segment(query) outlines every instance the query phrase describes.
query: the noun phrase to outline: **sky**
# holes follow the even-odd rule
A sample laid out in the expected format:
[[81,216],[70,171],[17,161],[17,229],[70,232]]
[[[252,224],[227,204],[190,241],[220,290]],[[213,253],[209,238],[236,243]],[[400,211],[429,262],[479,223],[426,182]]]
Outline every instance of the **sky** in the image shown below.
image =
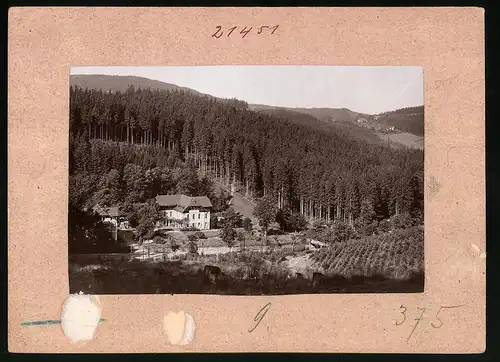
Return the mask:
[[347,108],[355,112],[374,114],[411,106],[424,105],[423,68],[416,66],[287,66],[169,66],[73,67],[70,74],[133,75],[175,84],[179,86],[191,88],[199,92],[223,98],[236,98],[251,103],[287,107],[306,107]]

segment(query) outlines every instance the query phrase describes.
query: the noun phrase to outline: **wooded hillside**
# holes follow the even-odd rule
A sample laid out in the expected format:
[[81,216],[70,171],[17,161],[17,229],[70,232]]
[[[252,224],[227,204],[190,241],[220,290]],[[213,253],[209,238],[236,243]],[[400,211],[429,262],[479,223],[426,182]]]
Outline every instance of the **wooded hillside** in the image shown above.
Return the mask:
[[[338,133],[334,130],[316,128],[298,119],[293,120],[248,110],[245,101],[222,101],[180,90],[158,90],[129,88],[124,92],[108,92],[70,87],[70,136],[75,150],[79,143],[92,139],[153,147],[163,150],[180,162],[193,162],[200,173],[227,182],[240,183],[246,192],[253,197],[272,195],[280,208],[290,207],[307,217],[328,220],[339,219],[352,222],[359,216],[362,202],[369,203],[380,220],[406,211],[416,218],[423,216],[423,152],[416,150],[395,150],[388,147],[370,144]],[[71,173],[77,173],[84,165],[77,157],[72,160]],[[124,169],[118,169],[119,179],[126,183]]]
[[424,106],[418,106],[416,107],[409,107],[396,110],[379,114],[375,117],[378,122],[383,124],[387,126],[393,126],[398,130],[410,133],[421,136],[425,135],[424,134]]

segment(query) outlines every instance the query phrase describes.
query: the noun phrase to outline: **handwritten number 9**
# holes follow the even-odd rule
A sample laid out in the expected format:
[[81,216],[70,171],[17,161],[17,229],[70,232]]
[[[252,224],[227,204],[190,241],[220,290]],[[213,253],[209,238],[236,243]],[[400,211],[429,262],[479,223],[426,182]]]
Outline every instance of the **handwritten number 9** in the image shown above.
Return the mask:
[[254,320],[256,323],[254,327],[251,329],[247,331],[250,332],[250,333],[254,331],[266,314],[269,309],[271,305],[271,303],[267,303],[257,314],[254,319]]
[[405,309],[401,312],[400,312],[403,316],[403,318],[401,322],[396,322],[397,327],[398,326],[402,324],[406,320],[406,316],[405,312],[407,311],[407,308],[402,305],[401,304],[400,309]]

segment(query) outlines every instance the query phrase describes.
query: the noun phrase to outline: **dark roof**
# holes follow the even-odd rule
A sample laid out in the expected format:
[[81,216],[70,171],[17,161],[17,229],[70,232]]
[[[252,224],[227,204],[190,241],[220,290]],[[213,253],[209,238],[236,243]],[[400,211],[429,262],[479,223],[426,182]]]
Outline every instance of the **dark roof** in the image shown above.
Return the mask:
[[189,206],[194,207],[211,207],[213,206],[210,200],[209,200],[207,196],[199,196],[197,197],[193,197],[191,198],[191,202]]
[[156,200],[159,206],[168,207],[173,207],[176,211],[184,212],[187,208],[192,207],[196,207],[209,208],[213,206],[207,196],[203,196],[191,197],[183,195],[157,195]]
[[119,211],[118,207],[115,206],[111,207],[103,207],[99,205],[97,205],[92,209],[102,217],[118,217],[119,215]]
[[156,198],[156,202],[161,206],[176,206],[178,203],[179,199],[181,195],[157,195]]

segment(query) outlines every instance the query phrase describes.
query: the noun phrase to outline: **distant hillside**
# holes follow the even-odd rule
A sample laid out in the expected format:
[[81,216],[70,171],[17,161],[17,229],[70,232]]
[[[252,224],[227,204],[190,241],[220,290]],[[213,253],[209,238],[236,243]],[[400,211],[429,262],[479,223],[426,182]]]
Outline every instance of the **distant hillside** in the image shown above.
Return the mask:
[[345,108],[339,108],[341,109],[333,108],[294,108],[294,110],[300,112],[309,114],[321,120],[335,121],[349,121],[353,122],[360,118],[366,118],[371,115],[355,112]]
[[405,108],[373,115],[355,112],[345,108],[302,108],[278,107],[256,104],[250,104],[249,108],[254,110],[265,111],[280,109],[290,111],[296,113],[303,113],[322,121],[336,122],[349,122],[356,123],[361,127],[370,128],[376,132],[383,132],[388,131],[393,126],[395,132],[407,132],[419,136],[423,136],[424,132],[424,106],[412,107]]
[[306,114],[311,116],[322,121],[347,121],[354,122],[359,118],[363,118],[370,117],[370,115],[355,112],[345,108],[304,108],[284,107],[280,107],[270,106],[258,104],[249,104],[249,108],[255,110],[261,110],[282,109],[293,112],[298,113]]
[[[347,134],[356,138],[372,144],[385,144],[385,142],[375,133],[370,130],[358,125],[352,121],[341,120],[333,122],[326,118],[322,120],[313,116],[307,112],[302,112],[298,111],[293,108],[284,108],[260,105],[249,105],[250,108],[256,111],[292,121],[295,123],[304,124],[316,129],[324,131],[332,131],[338,134]],[[344,113],[345,116],[348,113]]]
[[291,121],[297,123],[301,123],[308,124],[313,127],[323,129],[328,128],[328,125],[314,117],[308,114],[292,111],[286,108],[272,107],[270,106],[257,109],[252,107],[254,105],[250,105],[249,108],[253,110],[258,112],[263,113],[274,116],[278,118],[283,118]]
[[344,108],[340,109],[330,108],[290,108],[270,106],[255,104],[250,104],[249,108],[253,110],[271,115],[285,118],[293,121],[299,123],[307,124],[316,129],[333,131],[339,135],[347,135],[372,144],[387,145],[394,148],[404,147],[423,149],[423,116],[419,118],[413,113],[418,113],[417,107],[389,112],[375,116],[356,112]]
[[77,86],[82,88],[95,89],[106,91],[125,92],[129,86],[146,89],[147,88],[163,90],[181,90],[188,91],[194,94],[201,95],[205,95],[201,93],[189,88],[177,86],[177,85],[141,77],[133,76],[100,75],[98,73],[94,75],[71,75],[70,80],[70,86]]
[[397,130],[414,134],[420,136],[424,136],[424,106],[419,106],[415,107],[409,107],[379,114],[374,116],[373,120],[386,126],[394,126]]
[[183,87],[173,84],[164,82],[141,77],[133,76],[105,75],[93,74],[86,75],[70,75],[70,86],[76,86],[85,89],[92,89],[117,92],[125,92],[131,85],[135,88],[159,90],[170,90],[185,91],[195,95],[202,96],[219,100],[227,104],[240,108],[247,108],[248,106],[246,102],[235,99],[228,99],[218,98],[211,95],[202,93],[187,87]]

